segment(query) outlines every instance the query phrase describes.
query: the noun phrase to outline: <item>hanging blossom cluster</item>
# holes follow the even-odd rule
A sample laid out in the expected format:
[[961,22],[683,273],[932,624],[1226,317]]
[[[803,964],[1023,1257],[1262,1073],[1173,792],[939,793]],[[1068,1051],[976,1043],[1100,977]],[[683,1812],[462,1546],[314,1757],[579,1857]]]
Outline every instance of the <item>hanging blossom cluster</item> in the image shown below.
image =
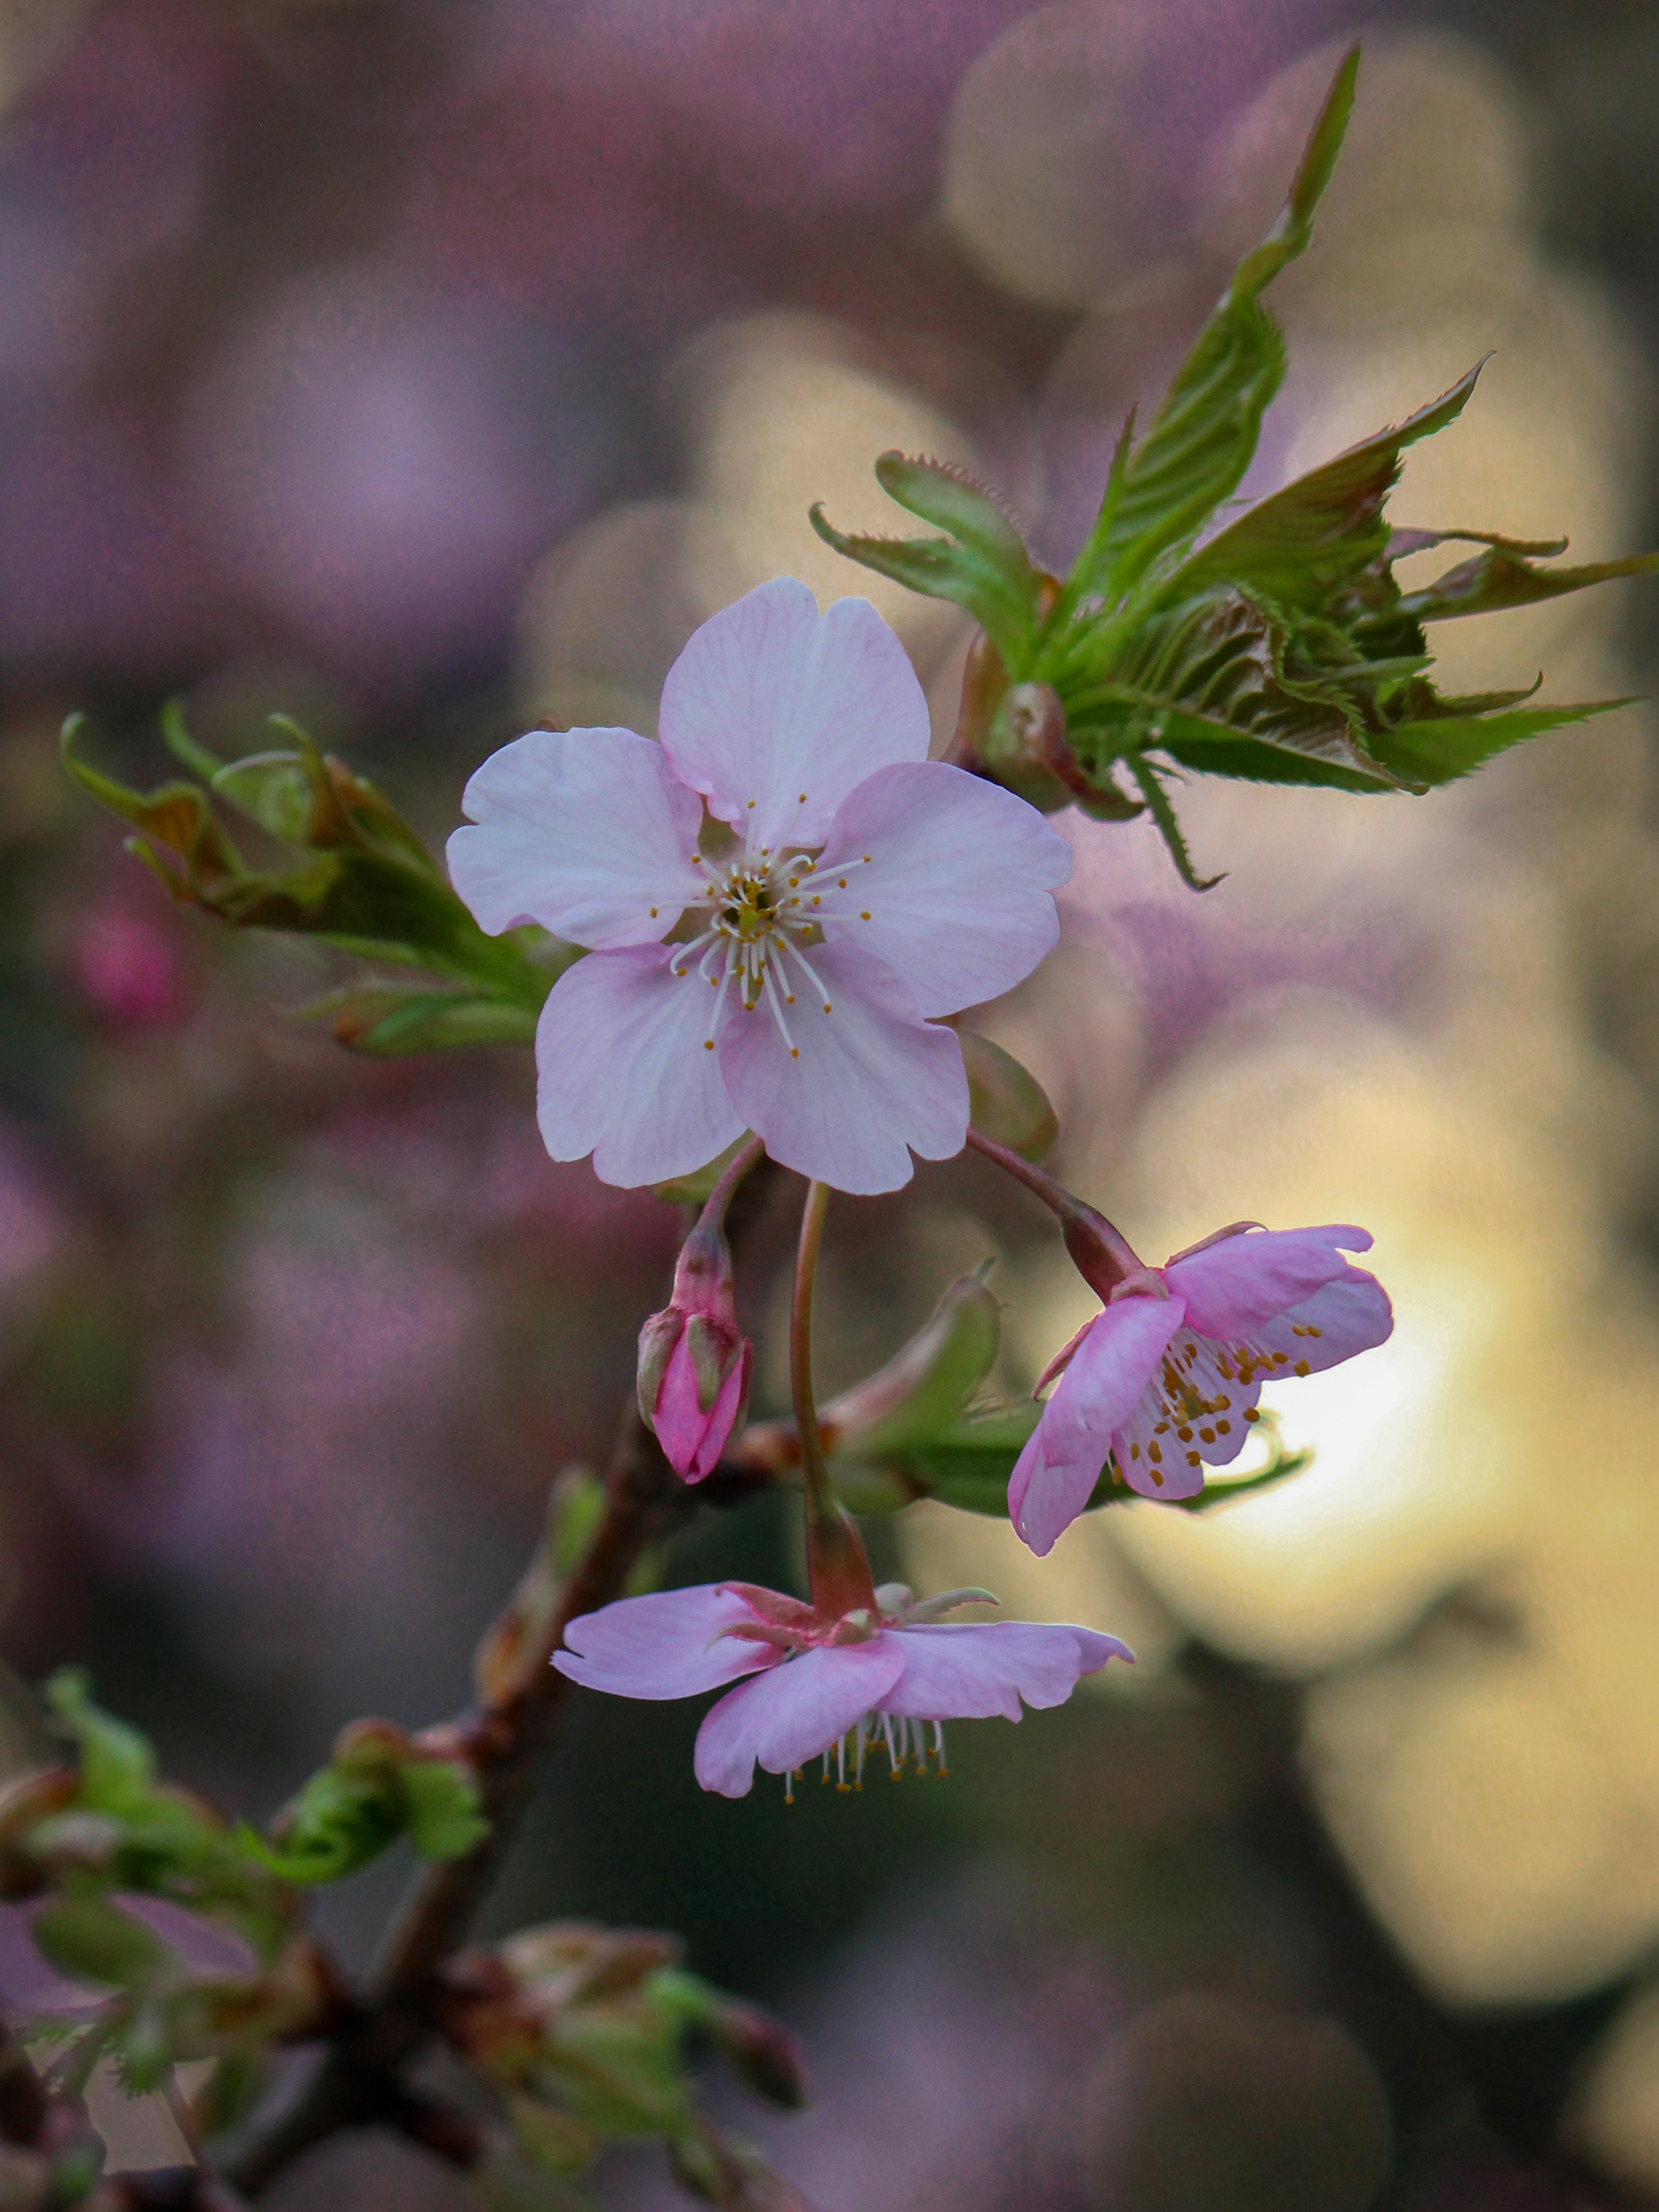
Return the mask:
[[870,1753],[943,1771],[945,1722],[1054,1706],[1128,1648],[1110,1635],[1065,1625],[945,1622],[944,1613],[996,1600],[978,1590],[917,1601],[902,1584],[874,1586],[863,1546],[825,1468],[810,1382],[810,1296],[826,1191],[883,1192],[972,1141],[1048,1204],[1103,1309],[1055,1357],[1037,1387],[1057,1383],[1011,1475],[1009,1513],[1024,1541],[1045,1554],[1108,1479],[1146,1498],[1179,1503],[1243,1448],[1264,1382],[1310,1374],[1382,1341],[1393,1322],[1382,1287],[1343,1257],[1371,1240],[1349,1227],[1272,1232],[1239,1223],[1155,1269],[1144,1266],[1114,1228],[1033,1165],[972,1130],[959,1043],[942,1019],[1021,981],[1055,944],[1070,848],[1023,799],[954,767],[929,761],[927,702],[900,643],[866,602],[842,599],[822,615],[806,586],[786,577],[757,588],[696,632],[666,678],[656,740],[622,728],[531,732],[489,758],[471,778],[447,855],[455,886],[487,933],[533,921],[588,951],[553,987],[538,1026],[538,1120],[549,1152],[625,1185],[690,1174],[754,1134],[726,1167],[681,1255],[671,1304],[641,1332],[639,1407],[676,1474],[692,1484],[711,1476],[744,1419],[754,1352],[738,1325],[725,1210],[762,1152],[811,1179],[795,1292],[794,1410],[806,1501],[810,1601],[732,1582],[621,1600],[570,1622],[554,1663],[574,1680],[615,1695],[656,1700],[726,1690],[700,1724],[694,1765],[705,1790],[744,1796],[757,1765],[793,1784],[813,1759],[842,1787],[860,1787]]
[[787,577],[766,584],[701,626],[668,673],[656,742],[620,727],[528,732],[487,760],[469,781],[447,859],[457,890],[491,934],[531,921],[590,951],[553,988],[538,1028],[538,1121],[553,1158],[592,1157],[602,1179],[629,1186],[691,1173],[752,1129],[781,1164],[851,1193],[879,1193],[910,1180],[910,1152],[940,1160],[963,1149],[969,1097],[959,1046],[939,1018],[1000,995],[1027,975],[1059,939],[1053,892],[1070,874],[1070,848],[1033,808],[1005,790],[927,757],[931,729],[925,696],[898,640],[866,601],[842,599],[821,615],[808,587]]

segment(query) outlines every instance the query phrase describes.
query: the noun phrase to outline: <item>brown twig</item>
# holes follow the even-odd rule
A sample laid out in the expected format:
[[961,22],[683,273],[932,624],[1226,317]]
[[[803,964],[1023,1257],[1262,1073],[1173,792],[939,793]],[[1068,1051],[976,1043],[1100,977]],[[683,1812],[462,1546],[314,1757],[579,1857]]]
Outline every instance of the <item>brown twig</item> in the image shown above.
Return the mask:
[[[673,1474],[630,1394],[607,1468],[604,1511],[580,1562],[514,1668],[514,1685],[507,1693],[462,1717],[453,1732],[474,1767],[490,1833],[474,1852],[418,1871],[389,1925],[363,2002],[348,2018],[297,2094],[246,2132],[225,2172],[234,2185],[253,2195],[308,2148],[340,2128],[383,2119],[397,2125],[408,2098],[396,2077],[434,2034],[430,2009],[439,1967],[464,1942],[517,1832],[537,1760],[571,1686],[550,1663],[570,1621],[618,1598],[635,1565],[697,1501]],[[733,1245],[758,1218],[771,1177],[764,1162],[736,1194],[727,1219]]]

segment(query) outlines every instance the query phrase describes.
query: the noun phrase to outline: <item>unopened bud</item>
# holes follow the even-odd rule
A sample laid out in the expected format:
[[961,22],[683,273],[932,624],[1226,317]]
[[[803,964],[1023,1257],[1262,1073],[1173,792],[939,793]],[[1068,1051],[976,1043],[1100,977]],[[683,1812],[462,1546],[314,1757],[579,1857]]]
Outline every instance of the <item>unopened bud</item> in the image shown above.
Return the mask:
[[710,1224],[700,1224],[687,1238],[678,1263],[671,1305],[648,1319],[641,1332],[637,1381],[641,1412],[678,1475],[689,1482],[701,1481],[718,1463],[729,1437],[745,1413],[753,1349],[737,1325],[731,1255],[722,1231]]

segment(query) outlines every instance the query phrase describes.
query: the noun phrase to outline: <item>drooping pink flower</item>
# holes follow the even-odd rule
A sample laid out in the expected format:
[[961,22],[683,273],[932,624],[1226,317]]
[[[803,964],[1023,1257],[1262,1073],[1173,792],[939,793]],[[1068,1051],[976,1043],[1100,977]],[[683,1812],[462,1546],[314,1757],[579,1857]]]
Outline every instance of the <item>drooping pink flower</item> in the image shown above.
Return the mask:
[[1241,1223],[1174,1257],[1160,1269],[1138,1268],[1114,1282],[1095,1282],[1108,1302],[1052,1362],[1036,1389],[1060,1377],[1011,1476],[1008,1509],[1017,1531],[1035,1553],[1044,1555],[1085,1507],[1109,1461],[1116,1476],[1146,1498],[1173,1503],[1202,1489],[1205,1465],[1224,1465],[1237,1456],[1255,1419],[1261,1382],[1328,1369],[1387,1340],[1394,1326],[1390,1300],[1372,1275],[1346,1263],[1342,1252],[1368,1250],[1373,1240],[1364,1230],[1337,1225],[1272,1232]]
[[929,1754],[944,1772],[943,1722],[958,1717],[1022,1717],[1021,1703],[1037,1710],[1063,1704],[1081,1677],[1133,1655],[1118,1638],[1082,1627],[1011,1622],[945,1624],[938,1616],[963,1603],[995,1603],[984,1591],[956,1591],[918,1604],[901,1583],[878,1587],[874,1612],[862,1607],[834,1620],[801,1601],[753,1585],[724,1582],[619,1601],[572,1622],[553,1664],[574,1680],[621,1696],[664,1701],[738,1683],[706,1714],[696,1741],[695,1775],[703,1789],[735,1798],[749,1793],[755,1764],[792,1778],[815,1757],[848,1788],[860,1783],[866,1752],[881,1747],[896,1777],[908,1753],[923,1771]]
[[656,1436],[674,1471],[688,1482],[700,1481],[713,1470],[746,1405],[754,1350],[737,1324],[731,1255],[724,1234],[717,1226],[701,1221],[687,1237],[678,1261],[670,1305],[647,1320],[640,1334],[637,1384],[641,1415]]
[[780,577],[702,625],[667,675],[656,743],[620,727],[529,732],[489,758],[470,780],[447,857],[457,890],[488,933],[532,921],[592,951],[559,979],[538,1027],[538,1121],[554,1158],[592,1157],[603,1180],[629,1186],[691,1172],[751,1128],[783,1164],[852,1193],[898,1188],[912,1176],[911,1157],[952,1157],[966,1140],[968,1093],[958,1042],[939,1018],[1002,994],[1030,972],[1058,939],[1053,892],[1069,875],[1070,848],[1030,806],[1007,792],[927,757],[930,720],[921,689],[897,639],[866,601],[843,599],[821,615],[805,585]]

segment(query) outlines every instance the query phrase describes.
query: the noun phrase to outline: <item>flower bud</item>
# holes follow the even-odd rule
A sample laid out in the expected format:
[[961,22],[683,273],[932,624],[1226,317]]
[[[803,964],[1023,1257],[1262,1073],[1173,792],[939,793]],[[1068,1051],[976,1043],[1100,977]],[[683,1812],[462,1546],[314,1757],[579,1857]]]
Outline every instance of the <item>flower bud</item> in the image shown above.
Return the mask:
[[745,1409],[754,1352],[736,1322],[731,1255],[720,1229],[701,1223],[688,1237],[679,1257],[670,1307],[648,1319],[640,1334],[638,1388],[641,1416],[656,1435],[671,1465],[688,1482],[700,1481],[714,1468]]

